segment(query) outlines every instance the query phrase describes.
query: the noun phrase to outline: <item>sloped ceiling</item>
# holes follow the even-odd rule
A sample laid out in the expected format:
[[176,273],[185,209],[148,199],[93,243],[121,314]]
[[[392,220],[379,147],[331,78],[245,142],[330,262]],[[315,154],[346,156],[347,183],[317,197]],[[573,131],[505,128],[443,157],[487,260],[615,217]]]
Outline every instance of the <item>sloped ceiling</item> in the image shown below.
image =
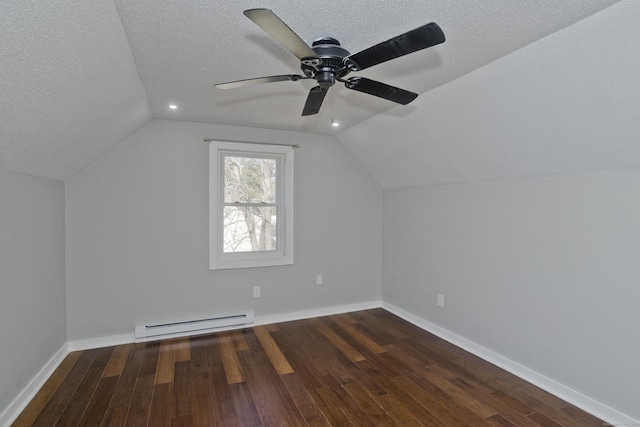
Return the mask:
[[640,25],[640,1],[627,0],[538,41],[456,80],[429,91],[413,102],[414,109],[398,108],[339,132],[335,135],[358,159],[383,188],[393,188],[527,178],[555,175],[640,170]]
[[[269,7],[308,43],[323,36],[334,36],[352,53],[433,20],[439,24],[448,38],[444,44],[363,71],[361,75],[424,94],[618,2],[614,0],[555,1],[465,0],[434,2],[395,0],[308,3],[279,0],[222,2],[194,0],[188,2],[108,0],[55,0],[47,1],[3,0],[0,4],[0,113],[0,168],[62,180],[72,176],[100,154],[148,121],[150,117],[323,133],[334,133],[329,121],[334,118],[346,129],[370,122],[373,116],[406,116],[420,110],[423,103],[397,108],[390,102],[335,86],[330,92],[318,116],[299,117],[311,81],[274,83],[229,91],[214,89],[213,83],[263,76],[298,72],[298,60],[241,14],[246,8]],[[376,147],[387,146],[388,140],[369,140]],[[167,109],[170,102],[179,105],[176,111]],[[356,156],[363,155],[351,145]]]
[[119,15],[112,0],[61,0],[45,1],[1,0],[0,8],[0,168],[45,177],[62,180],[71,176],[99,155],[150,119],[151,114],[146,94],[135,65]]

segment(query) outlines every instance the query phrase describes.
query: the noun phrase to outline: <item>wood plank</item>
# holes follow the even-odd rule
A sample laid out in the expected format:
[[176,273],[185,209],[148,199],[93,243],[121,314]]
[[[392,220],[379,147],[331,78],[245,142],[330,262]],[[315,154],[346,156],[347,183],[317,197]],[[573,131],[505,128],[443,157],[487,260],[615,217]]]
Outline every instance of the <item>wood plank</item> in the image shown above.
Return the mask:
[[165,341],[160,344],[155,381],[156,385],[168,383],[172,383],[174,378],[175,352],[175,348],[172,342],[168,341]]
[[283,375],[293,373],[294,371],[284,355],[282,353],[280,349],[271,336],[267,328],[261,326],[253,328],[256,336],[260,342],[267,356],[278,374]]
[[248,345],[245,339],[243,331],[231,331],[230,335],[234,344],[236,351],[247,351],[248,349]]
[[138,375],[145,351],[146,346],[142,344],[137,344],[131,348],[121,374],[112,398],[107,409],[102,426],[109,426],[120,427],[124,425],[131,403]]
[[228,384],[233,384],[245,381],[244,380],[244,376],[236,352],[236,347],[235,347],[231,336],[227,334],[222,334],[219,338],[220,351]]
[[354,401],[367,415],[375,424],[377,426],[393,426],[394,424],[393,420],[388,417],[384,409],[356,382],[351,382],[343,386],[343,388],[351,397]]
[[98,352],[93,362],[92,363],[91,368],[105,368],[109,361],[115,348],[114,346],[109,346],[111,347],[106,347],[98,349]]
[[146,375],[138,377],[125,423],[125,427],[132,426],[144,426],[148,425],[154,387],[154,375]]
[[249,389],[245,381],[242,383],[236,383],[229,386],[230,393],[237,418],[241,426],[257,426],[261,425],[261,421],[255,406]]
[[345,317],[334,316],[330,316],[330,319],[342,329],[350,335],[354,339],[359,342],[372,352],[377,354],[379,353],[383,353],[387,351],[383,346],[379,344],[359,330],[353,325],[352,319],[345,319]]
[[213,411],[212,398],[209,386],[209,377],[208,364],[204,337],[191,338],[191,404],[193,412],[193,421],[196,426],[208,426],[215,425],[215,417]]
[[172,420],[175,416],[175,404],[172,387],[170,383],[161,383],[154,386],[152,401],[148,425],[155,427],[171,427]]
[[388,355],[394,359],[388,359],[396,362],[396,368],[403,371],[412,367],[417,366],[423,367],[432,366],[436,364],[434,361],[419,353],[412,354],[408,352],[403,348],[398,347],[396,344],[386,345]]
[[[369,313],[363,311],[362,315],[367,319],[363,323],[376,330],[377,333],[381,335],[387,339],[391,342],[394,342],[408,339],[411,336],[406,333],[402,331],[397,328],[392,324],[387,321]],[[401,329],[405,329],[404,325]]]
[[140,369],[139,374],[137,374],[141,377],[146,376],[155,376],[157,368],[160,344],[161,343],[157,341],[147,343],[145,352]]
[[26,427],[31,426],[67,376],[82,353],[81,351],[76,351],[68,354],[54,371],[34,397],[16,419],[11,427]]
[[352,325],[359,323],[359,319],[358,321],[354,316],[353,313],[340,313],[333,315],[329,316],[332,320],[336,319],[341,323]]
[[[498,390],[502,390],[509,395],[519,400],[523,403],[536,410],[540,410],[546,408],[553,410],[557,410],[567,405],[566,402],[506,371],[501,369],[496,366],[474,356],[473,358],[460,358],[456,363],[471,375],[485,384],[493,384],[494,389],[490,393]],[[461,376],[467,378],[463,373]]]
[[[298,321],[296,322],[288,322],[280,326],[280,331],[272,334],[273,338],[286,354],[288,358],[291,358],[290,362],[298,361],[293,368],[304,366],[311,376],[319,377],[329,374],[323,365],[321,361],[331,359],[342,360],[346,362],[349,360],[340,350],[333,346],[330,341],[315,328],[310,328],[308,323]],[[307,389],[314,389],[322,386],[316,379],[314,384],[308,384],[306,374],[308,373],[295,371],[298,375],[302,375],[301,378],[305,382]]]
[[107,377],[103,376],[82,417],[78,425],[82,427],[91,427],[101,425],[102,422],[112,396],[118,382],[118,378],[113,376]]
[[365,360],[364,356],[356,350],[348,343],[332,330],[320,319],[311,319],[311,324],[322,334],[351,361],[354,362]]
[[175,362],[173,394],[174,396],[174,405],[175,417],[178,417],[192,413],[191,398],[192,389],[191,380],[191,373],[190,360]]
[[237,419],[236,413],[233,404],[229,385],[226,379],[225,368],[220,349],[220,335],[205,336],[205,351],[207,356],[209,373],[209,386],[216,423],[221,424],[227,424]]
[[303,426],[305,422],[297,408],[280,379],[280,375],[275,369],[266,352],[258,339],[257,334],[247,334],[246,338],[249,346],[249,351],[238,354],[256,410],[263,425],[278,425]]
[[382,387],[382,383],[384,375],[381,371],[377,369],[371,360],[365,360],[360,362],[347,364],[345,368],[349,373],[353,379],[357,382],[373,397],[382,396],[388,392]]
[[70,371],[36,419],[32,425],[37,426],[50,427],[56,424],[57,420],[70,402],[71,398],[87,372],[96,355],[99,350],[87,350],[82,352],[80,356]]
[[410,427],[429,426],[429,424],[424,424],[417,419],[412,412],[411,412],[400,402],[388,394],[377,396],[374,398],[381,406],[389,417],[394,421],[396,425]]
[[407,409],[412,415],[426,425],[432,427],[440,427],[448,425],[445,421],[442,421],[431,412],[428,402],[420,399],[419,395],[414,395],[393,380],[400,377],[388,378],[382,376],[379,380],[382,388],[392,397],[398,402],[402,403],[403,407]]
[[423,377],[436,387],[445,393],[455,402],[461,406],[465,407],[482,418],[488,418],[498,413],[495,406],[489,404],[486,399],[479,399],[474,395],[459,387],[451,380],[456,378],[449,377],[449,372],[436,365],[424,368],[420,368],[416,371]]
[[[358,406],[358,405],[344,388],[344,385],[339,384],[332,375],[327,375],[319,379],[323,385],[322,389],[330,399],[329,401],[338,407],[345,415],[351,424],[358,426],[370,426],[375,427],[375,423],[366,413],[363,409]],[[320,392],[319,388],[316,392]]]
[[499,414],[496,414],[486,419],[486,421],[490,423],[492,426],[501,427],[517,427],[517,426],[506,419]]
[[172,427],[194,427],[193,415],[191,414],[187,414],[172,419],[171,426]]
[[70,399],[64,410],[58,419],[55,425],[64,427],[65,426],[76,425],[80,420],[86,408],[90,401],[103,373],[104,369],[103,367],[98,367],[96,368],[90,368],[84,376],[81,382]]
[[353,426],[341,408],[339,402],[335,402],[323,387],[318,388],[310,391],[310,394],[323,415],[329,422],[331,426]]
[[528,418],[543,427],[563,427],[562,425],[557,423],[551,419],[542,414],[538,412],[535,412],[526,416]]
[[565,407],[560,409],[561,412],[572,420],[579,424],[583,426],[591,426],[595,427],[597,426],[601,427],[603,424],[601,420],[594,416],[572,405],[569,405]]
[[331,426],[312,397],[298,377],[294,374],[289,374],[280,377],[290,396],[306,422],[310,426]]
[[312,390],[321,386],[316,377],[307,365],[307,358],[304,351],[300,351],[299,344],[301,342],[291,338],[292,337],[281,330],[271,335],[272,337],[290,364],[296,375],[296,376],[302,383],[307,390]]
[[190,344],[190,339],[188,338],[184,338],[172,340],[173,346],[175,349],[175,362],[187,361],[191,359]]
[[491,393],[490,396],[502,402],[522,415],[526,415],[535,412],[535,410],[517,399],[501,390],[497,390]]
[[[581,416],[572,414],[571,411],[565,412],[566,407],[558,410],[547,408],[543,408],[538,411],[541,414],[559,424],[566,427],[579,427],[598,426],[602,426],[602,421],[598,423],[593,422],[598,418],[585,413]],[[576,407],[575,411],[579,411]]]
[[129,353],[133,347],[133,344],[124,344],[126,345],[117,346],[114,350],[104,372],[103,377],[109,377],[122,375],[121,374],[128,357]]
[[[536,424],[524,416],[535,411],[508,395],[501,391],[488,394],[466,381],[460,378],[450,380],[465,393],[473,398],[483,402],[493,408],[503,418],[516,425],[526,427],[534,427]],[[501,422],[500,417],[495,418],[489,417],[487,421],[496,423]]]
[[[465,408],[453,403],[450,397],[417,376],[411,375],[414,378],[409,378],[405,376],[395,378],[392,380],[412,395],[417,396],[420,401],[427,405],[429,411],[443,422],[459,425],[488,425],[488,423],[483,419]],[[420,385],[415,382],[416,380]]]

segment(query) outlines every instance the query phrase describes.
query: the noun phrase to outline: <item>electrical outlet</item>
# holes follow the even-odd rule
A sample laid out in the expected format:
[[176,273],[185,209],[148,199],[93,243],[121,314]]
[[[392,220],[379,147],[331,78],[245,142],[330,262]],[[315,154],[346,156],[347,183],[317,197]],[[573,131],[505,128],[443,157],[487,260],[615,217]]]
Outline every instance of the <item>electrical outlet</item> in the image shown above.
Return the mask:
[[322,285],[323,283],[323,279],[322,275],[318,274],[316,277],[316,285]]
[[444,295],[441,294],[437,294],[437,305],[440,307],[444,307]]
[[261,290],[260,286],[254,286],[253,291],[253,297],[256,298],[261,296]]

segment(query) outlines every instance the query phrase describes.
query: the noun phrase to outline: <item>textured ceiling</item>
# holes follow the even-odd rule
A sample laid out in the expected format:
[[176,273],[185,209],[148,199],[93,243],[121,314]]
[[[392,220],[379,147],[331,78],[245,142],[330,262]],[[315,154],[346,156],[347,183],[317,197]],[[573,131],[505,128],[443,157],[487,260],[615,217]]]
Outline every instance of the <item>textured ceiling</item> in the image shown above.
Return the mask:
[[56,179],[67,179],[110,147],[148,121],[151,115],[145,91],[141,83],[117,10],[111,0],[66,0],[47,1],[1,0],[0,6],[0,168]]
[[[146,88],[154,117],[326,133],[333,132],[330,123],[332,117],[347,127],[394,107],[394,103],[351,91],[338,84],[331,89],[318,116],[301,117],[301,112],[309,89],[316,84],[312,81],[274,83],[224,91],[214,88],[212,83],[299,72],[299,61],[242,13],[246,8],[269,7],[307,43],[326,36],[337,38],[348,51],[355,53],[372,45],[432,21],[440,25],[448,39],[444,44],[364,70],[358,74],[418,93],[422,93],[489,63],[559,29],[569,25],[615,2],[611,0],[558,1],[554,0],[494,0],[488,1],[466,0],[444,1],[393,0],[377,1],[364,0],[323,2],[321,7],[308,2],[293,2],[285,0],[216,2],[208,1],[177,2],[167,0],[141,1],[116,0],[142,80]],[[181,110],[173,112],[167,109],[169,102],[176,102]]]
[[[243,9],[269,7],[307,42],[330,35],[353,53],[433,20],[441,26],[448,40],[443,44],[363,71],[361,75],[423,94],[614,4],[617,0],[558,1],[554,0],[457,0],[430,2],[413,0],[329,1],[319,5],[281,0],[218,2],[207,0],[176,1],[80,0],[3,0],[0,4],[0,114],[0,168],[58,179],[67,179],[100,154],[145,123],[150,117],[326,133],[332,133],[331,118],[341,122],[343,130],[392,109],[396,104],[337,86],[331,89],[318,116],[300,117],[306,94],[313,82],[282,82],[225,91],[214,88],[213,83],[263,76],[298,72],[298,60],[242,14]],[[178,110],[168,110],[168,103],[178,104]],[[408,113],[417,107],[411,105],[401,108]]]

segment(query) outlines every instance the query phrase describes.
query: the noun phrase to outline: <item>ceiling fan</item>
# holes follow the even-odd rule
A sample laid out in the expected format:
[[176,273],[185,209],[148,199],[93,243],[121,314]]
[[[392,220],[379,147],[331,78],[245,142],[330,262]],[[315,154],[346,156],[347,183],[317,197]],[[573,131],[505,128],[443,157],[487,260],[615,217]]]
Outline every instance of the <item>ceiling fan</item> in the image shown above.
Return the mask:
[[222,89],[232,89],[257,84],[292,80],[314,79],[319,84],[310,90],[301,116],[317,114],[328,90],[337,81],[344,83],[347,88],[372,95],[405,105],[414,100],[418,94],[363,77],[346,77],[349,73],[361,70],[444,42],[446,37],[438,25],[432,22],[351,55],[335,38],[327,37],[316,40],[310,47],[270,9],[248,9],[244,14],[280,43],[301,61],[300,67],[304,75],[289,74],[255,78],[216,84],[215,87]]

